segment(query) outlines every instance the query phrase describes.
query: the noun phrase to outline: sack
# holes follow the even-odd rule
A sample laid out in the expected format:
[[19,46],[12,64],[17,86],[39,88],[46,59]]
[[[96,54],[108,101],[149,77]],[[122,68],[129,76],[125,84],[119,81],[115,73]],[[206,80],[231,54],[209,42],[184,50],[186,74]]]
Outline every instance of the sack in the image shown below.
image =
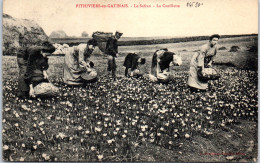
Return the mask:
[[199,80],[203,81],[212,80],[216,80],[220,78],[220,76],[214,68],[204,68],[204,73],[202,73],[202,70],[199,70],[198,72],[198,76]]
[[106,50],[106,47],[108,39],[112,37],[113,35],[113,33],[108,33],[97,31],[92,34],[93,39],[97,41],[98,45],[98,47],[104,54]]
[[51,83],[50,83],[45,82],[41,83],[35,86],[34,89],[34,93],[37,97],[39,95],[50,96],[57,96],[59,94],[59,90],[58,87],[55,86]]
[[108,39],[113,36],[113,33],[108,33],[97,31],[92,34],[93,39],[97,41],[98,42],[107,42]]

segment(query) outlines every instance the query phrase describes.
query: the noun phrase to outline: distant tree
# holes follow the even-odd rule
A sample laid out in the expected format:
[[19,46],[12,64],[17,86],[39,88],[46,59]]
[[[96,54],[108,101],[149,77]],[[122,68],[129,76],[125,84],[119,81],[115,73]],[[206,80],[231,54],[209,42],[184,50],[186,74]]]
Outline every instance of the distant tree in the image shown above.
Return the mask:
[[88,37],[90,35],[85,31],[83,31],[81,35],[83,37]]

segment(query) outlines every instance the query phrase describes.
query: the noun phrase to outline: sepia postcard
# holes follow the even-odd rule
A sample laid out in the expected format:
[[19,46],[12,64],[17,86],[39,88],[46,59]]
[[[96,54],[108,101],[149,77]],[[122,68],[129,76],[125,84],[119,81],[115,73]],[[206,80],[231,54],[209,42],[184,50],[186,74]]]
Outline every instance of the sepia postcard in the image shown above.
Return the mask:
[[258,0],[83,0],[3,0],[2,29],[2,161],[23,162],[169,162],[258,162]]

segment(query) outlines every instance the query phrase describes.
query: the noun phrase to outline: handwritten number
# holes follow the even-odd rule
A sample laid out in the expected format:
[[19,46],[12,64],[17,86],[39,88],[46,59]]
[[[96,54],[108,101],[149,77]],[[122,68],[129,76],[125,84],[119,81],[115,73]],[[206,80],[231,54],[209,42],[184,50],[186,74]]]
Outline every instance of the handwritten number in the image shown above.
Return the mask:
[[203,3],[197,2],[187,2],[187,5],[185,6],[189,7],[193,7],[197,8],[203,5]]

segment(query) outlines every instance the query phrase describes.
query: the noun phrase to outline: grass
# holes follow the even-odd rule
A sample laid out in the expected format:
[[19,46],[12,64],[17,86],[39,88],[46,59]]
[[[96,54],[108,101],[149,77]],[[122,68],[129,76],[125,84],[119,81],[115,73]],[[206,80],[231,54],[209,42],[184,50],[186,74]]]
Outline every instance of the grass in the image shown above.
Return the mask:
[[[186,42],[195,41],[206,40],[210,37],[206,36],[194,36],[192,37],[122,37],[119,41],[119,46],[125,46],[142,45],[161,44],[173,43]],[[59,43],[61,44],[66,43],[70,45],[70,46],[79,44],[80,43],[86,43],[90,38],[91,37],[86,38],[82,37],[69,37],[65,38],[52,38],[52,39],[55,43]],[[228,38],[245,37],[249,37],[247,38],[253,37],[257,37],[257,34],[254,34],[250,35],[222,35],[221,38]]]
[[[183,65],[179,67],[175,67],[172,69],[176,70],[189,71],[189,63],[191,58],[194,53],[193,51],[197,50],[200,46],[206,43],[208,41],[194,41],[192,42],[182,43],[166,44],[150,45],[128,46],[120,46],[119,48],[120,56],[116,60],[118,68],[117,73],[122,76],[124,73],[124,69],[123,64],[124,58],[128,53],[135,52],[141,56],[146,58],[147,62],[143,69],[144,73],[149,73],[151,65],[152,56],[154,52],[158,49],[163,48],[168,48],[168,50],[174,52],[182,57],[183,61]],[[254,38],[248,37],[240,37],[236,38],[227,38],[219,40],[219,47],[225,46],[227,50],[219,50],[215,59],[215,62],[220,63],[219,65],[223,65],[231,63],[241,69],[250,69],[257,70],[258,62],[258,57],[257,52],[248,52],[248,47],[254,46],[257,41],[255,36]],[[17,75],[18,73],[16,58],[11,56],[4,56],[2,64],[3,72],[3,78],[12,77]],[[51,56],[49,60],[50,67],[48,71],[49,71],[51,76],[62,77],[62,72],[63,56]],[[93,54],[91,59],[95,62],[95,66],[101,74],[106,71],[107,63],[105,56],[97,54],[99,52],[98,50],[94,56]],[[240,50],[234,53],[228,51],[232,46],[236,46],[240,47]]]

